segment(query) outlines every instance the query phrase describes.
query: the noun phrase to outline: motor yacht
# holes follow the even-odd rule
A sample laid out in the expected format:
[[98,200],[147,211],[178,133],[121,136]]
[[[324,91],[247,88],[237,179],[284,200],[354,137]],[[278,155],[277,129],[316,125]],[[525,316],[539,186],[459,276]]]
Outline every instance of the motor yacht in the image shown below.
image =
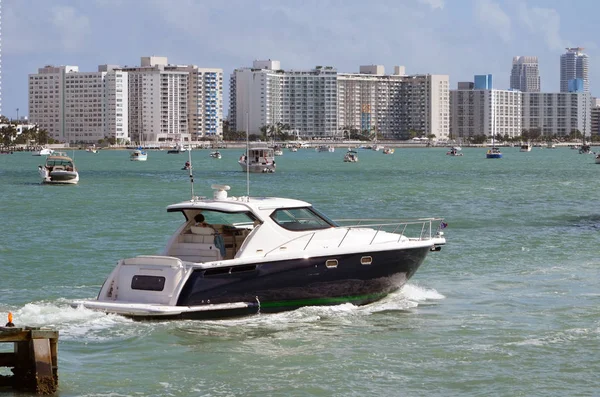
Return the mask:
[[71,302],[73,307],[79,306],[140,319],[195,318],[217,318],[293,310],[303,306],[350,304],[363,305],[376,301],[401,288],[415,273],[430,251],[439,251],[446,242],[442,229],[448,225],[440,218],[430,218],[407,221],[355,220],[333,221],[305,201],[286,198],[252,197],[233,197],[228,195],[229,185],[211,185],[215,192],[211,198],[196,197],[167,207],[167,212],[181,216],[183,220],[160,255],[121,259],[105,281],[96,299]]
[[276,166],[273,148],[268,147],[262,143],[254,146],[249,146],[247,153],[244,153],[240,158],[238,162],[242,168],[242,171],[254,173],[274,173],[276,169]]
[[79,180],[79,175],[73,160],[63,152],[54,152],[53,154],[48,156],[44,165],[38,165],[38,171],[42,179],[42,183],[49,184],[77,184]]

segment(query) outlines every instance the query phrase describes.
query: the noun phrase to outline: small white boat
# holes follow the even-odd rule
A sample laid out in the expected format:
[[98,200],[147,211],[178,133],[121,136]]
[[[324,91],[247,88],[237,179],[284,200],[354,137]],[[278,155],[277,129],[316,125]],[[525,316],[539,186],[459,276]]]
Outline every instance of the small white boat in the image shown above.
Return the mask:
[[381,148],[382,147],[377,144],[374,144],[371,148],[371,150],[375,151],[379,151]]
[[359,161],[358,158],[358,154],[356,151],[350,150],[344,155],[344,162],[350,162],[354,163]]
[[290,148],[289,146],[289,150],[292,152],[297,152],[298,150],[299,149],[295,146],[291,146]]
[[597,154],[595,157],[595,162],[596,164],[600,164],[600,154]]
[[140,147],[131,152],[130,156],[130,160],[133,161],[146,161],[148,155],[146,151],[145,151]]
[[168,154],[176,154],[183,153],[191,149],[189,149],[189,148],[178,143],[178,144],[173,147],[173,148],[168,150],[167,153]]
[[42,147],[40,150],[32,152],[32,156],[43,156],[52,155],[54,152],[55,151],[47,147]]
[[336,150],[335,149],[333,146],[327,145],[320,145],[322,146],[318,146],[316,149],[317,152],[328,152],[332,153]]
[[455,156],[463,156],[463,154],[460,147],[452,147],[447,153],[446,151],[446,155]]
[[244,171],[255,173],[274,173],[276,168],[273,149],[264,145],[250,146],[247,153],[243,154],[240,158],[238,162]]
[[215,151],[210,153],[210,157],[217,159],[221,159],[222,158],[222,154],[218,151]]
[[364,305],[377,301],[400,288],[414,275],[429,253],[439,251],[446,242],[443,230],[447,225],[441,218],[427,218],[405,221],[378,220],[374,219],[334,221],[323,215],[308,202],[287,198],[263,197],[228,197],[229,185],[211,185],[215,192],[212,198],[196,197],[167,207],[167,212],[181,215],[182,222],[170,238],[160,255],[144,255],[120,260],[106,279],[95,299],[70,302],[72,307],[78,306],[139,319],[210,319],[294,310],[303,306],[351,304]]
[[86,147],[86,152],[95,154],[98,153],[98,149],[96,148],[97,147],[91,146],[87,148]]
[[520,146],[520,151],[523,152],[530,152],[532,149],[532,145],[529,143],[525,143]]
[[47,157],[44,165],[38,166],[38,171],[43,183],[48,184],[77,184],[79,180],[79,175],[73,160],[63,152],[56,152]]
[[283,155],[283,151],[281,147],[277,146],[276,146],[273,148],[274,152],[274,156],[281,156]]
[[394,154],[395,150],[396,149],[392,148],[384,147],[382,151],[383,154]]

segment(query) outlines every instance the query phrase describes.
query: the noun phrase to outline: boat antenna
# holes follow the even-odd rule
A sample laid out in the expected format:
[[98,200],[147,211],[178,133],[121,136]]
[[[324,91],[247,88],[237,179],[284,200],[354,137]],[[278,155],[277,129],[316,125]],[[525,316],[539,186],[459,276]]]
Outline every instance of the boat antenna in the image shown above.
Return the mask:
[[191,199],[194,200],[194,188],[193,169],[191,159],[191,147],[189,151],[188,149],[188,158],[189,166],[188,170],[189,172],[189,176],[191,188]]
[[247,196],[249,199],[250,195],[250,191],[249,193],[250,188],[249,175],[249,115],[247,111],[246,113],[246,153],[245,158],[246,168],[247,190]]

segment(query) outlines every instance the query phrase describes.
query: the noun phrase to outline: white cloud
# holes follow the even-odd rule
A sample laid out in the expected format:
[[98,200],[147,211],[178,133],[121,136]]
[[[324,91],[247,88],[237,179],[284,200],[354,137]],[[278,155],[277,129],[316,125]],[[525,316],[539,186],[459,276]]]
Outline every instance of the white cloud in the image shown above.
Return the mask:
[[66,51],[77,51],[83,47],[87,38],[91,32],[90,22],[87,16],[78,14],[76,10],[72,7],[66,6],[54,6],[51,10],[52,16],[51,20],[53,25],[56,29],[58,35],[62,46]]
[[569,46],[568,42],[561,37],[560,32],[560,15],[555,9],[534,7],[530,8],[525,4],[521,3],[518,8],[519,20],[521,24],[525,26],[533,33],[542,37],[548,48],[552,50],[561,50]]
[[475,13],[478,20],[484,27],[492,31],[504,41],[507,42],[511,40],[511,19],[502,9],[499,4],[489,0],[475,0]]
[[445,0],[417,0],[420,2],[418,3],[424,4],[429,6],[433,9],[443,9],[445,4]]

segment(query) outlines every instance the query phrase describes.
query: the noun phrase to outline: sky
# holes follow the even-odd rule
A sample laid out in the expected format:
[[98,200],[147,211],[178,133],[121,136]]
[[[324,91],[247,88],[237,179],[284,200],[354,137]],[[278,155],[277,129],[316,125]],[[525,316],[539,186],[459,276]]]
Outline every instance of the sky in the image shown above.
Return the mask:
[[448,74],[453,89],[459,81],[472,81],[475,74],[494,74],[494,89],[508,89],[513,55],[538,56],[543,92],[559,92],[559,60],[566,47],[583,47],[590,58],[590,88],[593,96],[600,96],[600,51],[596,26],[600,8],[600,2],[592,0],[362,0],[5,0],[1,0],[2,70],[1,113],[9,117],[26,116],[28,111],[28,75],[47,65],[77,65],[80,71],[96,71],[99,64],[139,65],[141,56],[167,56],[170,63],[222,68],[224,72],[224,117],[228,115],[229,77],[235,68],[251,66],[254,59],[280,60],[282,69],[311,69],[318,65],[335,67],[340,72],[358,72],[360,65],[383,64],[387,74],[392,73],[395,65],[405,65],[407,74]]

